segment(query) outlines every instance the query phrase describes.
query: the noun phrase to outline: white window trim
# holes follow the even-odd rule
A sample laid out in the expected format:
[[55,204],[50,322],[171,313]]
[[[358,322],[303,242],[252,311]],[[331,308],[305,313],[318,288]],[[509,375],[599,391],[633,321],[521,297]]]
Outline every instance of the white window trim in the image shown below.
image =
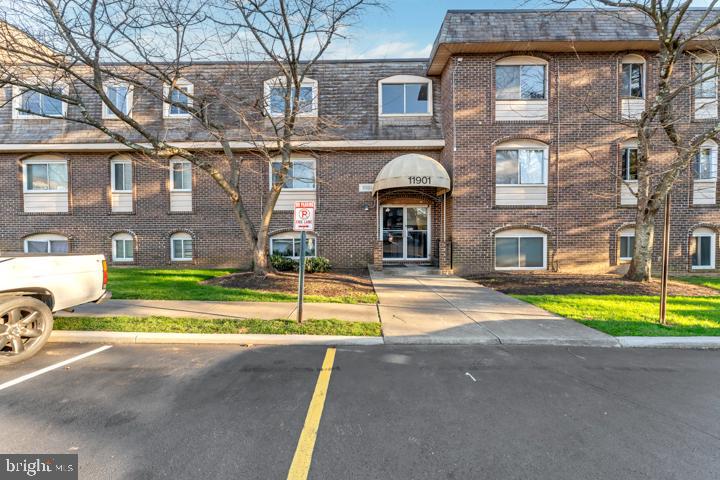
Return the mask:
[[624,262],[632,260],[633,256],[627,257],[622,257],[620,251],[621,253],[621,239],[624,237],[628,237],[635,238],[635,233],[634,229],[627,228],[621,230],[618,235],[618,256],[619,260]]
[[[103,87],[106,97],[108,94],[108,88],[112,87],[123,86],[128,88],[128,92],[125,99],[126,103],[127,116],[132,118],[133,110],[133,93],[134,89],[133,86],[127,83],[119,82],[107,82]],[[118,120],[119,118],[113,113],[105,102],[102,102],[102,119],[107,120]]]
[[[186,233],[180,232],[170,235],[170,240],[171,260],[178,262],[189,262],[193,261],[194,251],[194,242],[192,236]],[[179,258],[175,256],[174,240],[189,240],[193,242],[193,250],[191,258],[187,258],[181,257]]]
[[543,265],[540,267],[497,267],[496,248],[495,242],[493,242],[493,251],[494,269],[499,271],[506,270],[522,271],[537,270],[547,270],[547,234],[539,231],[524,229],[512,229],[497,233],[494,238],[543,238]]
[[[282,191],[305,192],[315,192],[317,189],[317,162],[315,158],[311,157],[299,157],[291,159],[291,163],[298,161],[306,161],[312,162],[313,166],[313,170],[315,174],[314,182],[315,188],[301,188],[285,187],[283,186]],[[270,163],[269,174],[269,188],[271,189],[273,186],[273,164],[275,163],[282,162],[282,159],[276,158]]]
[[[714,141],[710,140],[703,143],[697,153],[699,154],[703,149],[711,149],[711,161],[714,165],[715,176],[710,178],[704,179],[695,179],[693,170],[693,182],[710,182],[717,181],[718,167],[718,145]],[[694,169],[694,160],[692,169]]]
[[[270,237],[270,252],[272,256],[273,252],[273,244],[275,240],[295,240],[301,238],[300,232],[285,232],[287,233],[277,234]],[[311,258],[317,256],[318,247],[317,236],[311,233],[307,233],[307,238],[313,238],[315,241],[315,255],[306,255],[306,258]],[[299,259],[299,255],[297,256],[289,256],[285,258]]]
[[[133,176],[133,167],[132,160],[128,158],[123,157],[111,160],[110,167],[111,165],[111,193],[132,193],[134,181]],[[130,189],[126,190],[119,190],[115,189],[115,164],[130,164]]]
[[69,238],[62,235],[56,234],[35,234],[24,238],[23,243],[23,251],[28,254],[28,241],[41,242],[43,241],[48,243],[48,255],[50,252],[50,241],[64,241],[68,243],[68,253],[69,251]]
[[[173,114],[170,109],[171,105],[167,102],[163,102],[163,119],[180,119],[191,118],[192,114],[188,112],[184,113]],[[193,105],[194,85],[189,81],[181,79],[176,82],[176,87],[186,89],[188,96],[188,101],[187,106],[192,107]],[[171,86],[169,84],[165,84],[163,88],[163,98],[169,98],[170,90]]]
[[[495,62],[495,67],[498,66],[544,66],[545,75],[544,82],[545,98],[541,99],[498,99],[495,92],[494,102],[548,102],[550,94],[549,87],[549,63],[545,60],[538,57],[523,55],[513,56],[505,57]],[[494,85],[496,93],[497,91],[497,85]],[[495,75],[495,70],[493,67],[493,75]],[[493,77],[493,82],[495,82],[495,77]]]
[[[38,120],[61,119],[67,115],[67,103],[61,100],[62,111],[62,115],[52,116],[43,116],[25,113],[17,110],[22,107],[22,100],[21,93],[31,89],[23,89],[17,86],[12,86],[12,93],[13,97],[12,104],[12,120]],[[67,88],[65,85],[57,85],[62,93],[66,92]]]
[[[496,187],[526,188],[535,186],[538,187],[548,187],[549,161],[549,146],[541,142],[532,140],[528,140],[526,141],[515,141],[505,142],[499,145],[495,149],[495,151],[532,150],[543,150],[543,160],[544,164],[543,179],[544,179],[543,183],[521,184],[523,183],[513,184],[498,184],[496,179]],[[496,167],[497,169],[497,159],[495,159]]]
[[[186,160],[177,160],[170,160],[169,164],[170,168],[169,170],[170,180],[170,192],[192,192],[193,174],[192,163]],[[174,164],[188,164],[190,169],[190,187],[186,189],[175,188],[174,181]]]
[[[285,84],[285,77],[276,77],[265,80],[264,85],[265,110],[267,114],[273,117],[280,117],[284,116],[284,113],[273,113],[271,110],[271,96],[272,88],[277,87],[283,87]],[[317,117],[319,110],[319,93],[318,83],[316,80],[305,77],[301,83],[301,87],[312,87],[312,107],[310,112],[298,112],[296,116],[299,117]]]
[[[51,158],[44,158],[32,157],[34,158],[27,159],[22,162],[22,173],[23,193],[34,194],[47,194],[68,193],[69,189],[69,171],[67,161],[63,159]],[[53,163],[63,164],[66,166],[66,170],[68,177],[68,184],[63,190],[35,190],[27,188],[27,165],[36,164],[51,164]]]
[[[112,262],[133,262],[134,260],[135,246],[134,237],[127,233],[119,233],[112,236]],[[129,240],[133,241],[132,258],[124,257],[118,257],[116,249],[116,240],[120,240],[124,241]]]
[[[425,77],[409,75],[397,75],[385,78],[378,81],[378,117],[431,117],[433,114],[433,84],[431,79]],[[382,110],[383,101],[382,98],[382,86],[385,84],[415,84],[418,83],[424,83],[428,85],[428,113],[383,113]]]
[[710,261],[710,265],[691,265],[691,270],[710,270],[716,268],[716,238],[717,236],[715,232],[707,228],[700,227],[693,231],[692,236],[693,238],[710,237],[711,239],[710,246],[711,250]]
[[[620,86],[620,99],[639,100],[646,101],[647,71],[647,64],[645,58],[637,54],[628,54],[621,59],[620,80],[619,84]],[[642,86],[642,97],[622,96],[622,64],[641,64],[642,66],[641,80]]]

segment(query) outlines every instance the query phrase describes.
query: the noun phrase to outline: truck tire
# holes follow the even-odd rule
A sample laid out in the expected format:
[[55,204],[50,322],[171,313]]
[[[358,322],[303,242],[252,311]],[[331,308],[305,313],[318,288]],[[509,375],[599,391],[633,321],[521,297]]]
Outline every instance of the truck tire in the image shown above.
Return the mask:
[[25,296],[18,296],[0,299],[0,366],[23,361],[35,355],[47,342],[52,331],[53,323],[53,314],[47,305],[36,298]]

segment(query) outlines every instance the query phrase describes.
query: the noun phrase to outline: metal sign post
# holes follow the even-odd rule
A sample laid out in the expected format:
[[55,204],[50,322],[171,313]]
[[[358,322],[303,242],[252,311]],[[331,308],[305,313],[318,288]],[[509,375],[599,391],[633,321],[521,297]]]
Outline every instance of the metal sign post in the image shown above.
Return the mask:
[[305,254],[307,239],[306,231],[314,231],[315,207],[315,202],[308,201],[295,202],[294,209],[294,221],[293,230],[301,232],[300,243],[300,249],[298,271],[298,296],[297,319],[298,323],[302,323],[303,315],[304,282],[305,270]]
[[297,319],[298,323],[302,323],[303,315],[303,308],[304,286],[305,262],[305,254],[306,236],[306,232],[302,230],[301,235],[301,247],[299,260],[299,264],[298,291],[298,298]]

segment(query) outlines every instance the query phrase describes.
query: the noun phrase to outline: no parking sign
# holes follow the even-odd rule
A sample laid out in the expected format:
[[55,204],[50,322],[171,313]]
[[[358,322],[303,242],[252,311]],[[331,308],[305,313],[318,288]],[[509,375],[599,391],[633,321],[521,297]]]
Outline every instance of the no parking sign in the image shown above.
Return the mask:
[[293,231],[314,231],[315,206],[315,202],[311,201],[299,201],[294,203],[294,220]]

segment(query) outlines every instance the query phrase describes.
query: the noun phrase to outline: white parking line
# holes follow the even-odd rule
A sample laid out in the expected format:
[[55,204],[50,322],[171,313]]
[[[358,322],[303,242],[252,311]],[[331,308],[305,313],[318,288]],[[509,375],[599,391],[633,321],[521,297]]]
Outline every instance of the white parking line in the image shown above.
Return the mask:
[[106,350],[112,348],[112,345],[106,345],[76,356],[25,375],[13,380],[0,384],[0,391],[46,373],[56,369],[78,361],[88,357]]

